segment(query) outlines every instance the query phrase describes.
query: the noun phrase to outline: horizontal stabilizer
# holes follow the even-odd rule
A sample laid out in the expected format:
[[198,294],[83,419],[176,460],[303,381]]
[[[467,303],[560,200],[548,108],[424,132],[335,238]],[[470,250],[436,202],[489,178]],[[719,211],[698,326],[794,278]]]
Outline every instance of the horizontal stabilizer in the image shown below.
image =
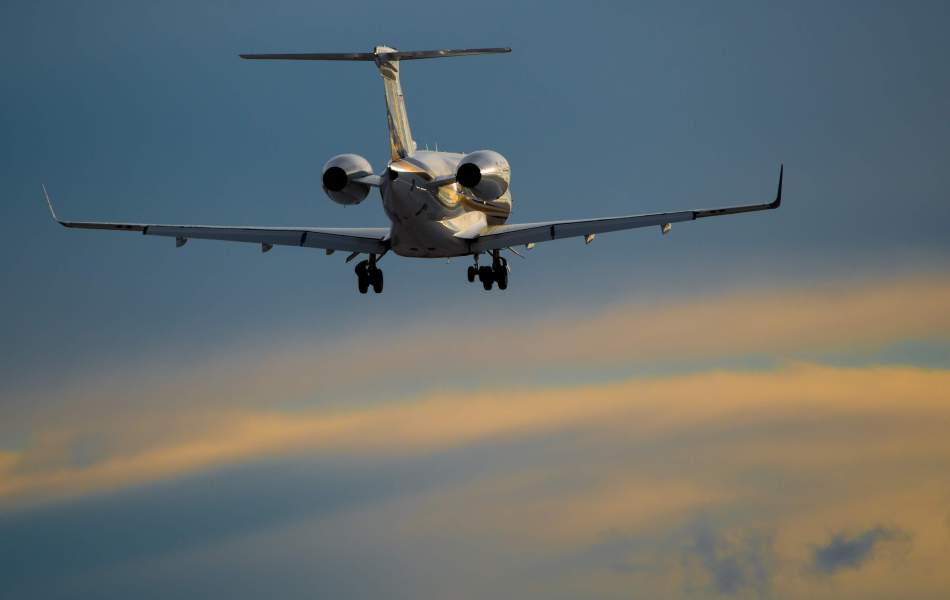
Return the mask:
[[244,59],[261,60],[314,60],[337,61],[374,61],[376,56],[372,53],[272,53],[266,54],[239,54],[240,58]]
[[510,53],[512,48],[445,49],[439,50],[409,51],[394,51],[390,48],[380,47],[379,52],[357,53],[276,53],[254,54],[240,54],[240,58],[255,60],[276,60],[351,61],[374,61],[378,58],[382,60],[410,60],[485,54]]

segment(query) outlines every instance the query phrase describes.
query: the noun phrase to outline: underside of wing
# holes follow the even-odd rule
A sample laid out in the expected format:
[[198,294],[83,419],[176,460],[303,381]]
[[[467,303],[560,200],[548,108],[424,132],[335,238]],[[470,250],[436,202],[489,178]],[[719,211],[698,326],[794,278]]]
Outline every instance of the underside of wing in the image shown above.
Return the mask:
[[364,253],[383,254],[389,247],[389,228],[318,228],[306,227],[296,228],[274,227],[177,225],[76,221],[61,220],[56,214],[44,186],[44,193],[53,219],[63,226],[69,228],[127,231],[139,232],[144,235],[174,237],[180,246],[190,239],[205,239],[262,244],[264,250],[276,245],[293,246]]
[[691,211],[675,213],[665,213],[582,220],[571,220],[521,224],[501,225],[488,228],[472,245],[472,252],[481,252],[518,245],[536,243],[572,237],[581,237],[601,233],[645,227],[689,220],[693,219]]
[[595,234],[654,226],[660,226],[664,232],[668,231],[668,224],[715,216],[720,216],[775,209],[781,205],[783,172],[783,166],[780,171],[777,195],[773,201],[767,203],[742,205],[720,208],[590,219],[553,221],[536,223],[499,225],[490,227],[472,243],[472,253],[484,252],[518,245],[536,243],[571,237],[589,237]]
[[[144,235],[174,237],[181,240],[193,239],[203,239],[242,242],[257,243],[268,246],[281,245],[324,249],[328,250],[380,254],[388,249],[389,228],[275,228],[253,227],[203,226],[147,225],[141,230]],[[83,227],[79,224],[64,224],[65,226]]]

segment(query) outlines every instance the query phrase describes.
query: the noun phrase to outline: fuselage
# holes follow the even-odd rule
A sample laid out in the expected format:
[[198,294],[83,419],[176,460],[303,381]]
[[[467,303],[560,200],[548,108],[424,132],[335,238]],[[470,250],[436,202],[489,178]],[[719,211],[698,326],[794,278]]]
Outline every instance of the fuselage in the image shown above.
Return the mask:
[[401,256],[436,258],[471,254],[470,243],[485,227],[504,223],[511,213],[511,195],[509,191],[496,200],[486,202],[479,199],[457,183],[449,183],[432,190],[425,186],[436,178],[453,175],[465,154],[433,151],[417,151],[409,156],[391,161],[382,178],[380,192],[384,209],[392,224],[390,237],[391,249]]

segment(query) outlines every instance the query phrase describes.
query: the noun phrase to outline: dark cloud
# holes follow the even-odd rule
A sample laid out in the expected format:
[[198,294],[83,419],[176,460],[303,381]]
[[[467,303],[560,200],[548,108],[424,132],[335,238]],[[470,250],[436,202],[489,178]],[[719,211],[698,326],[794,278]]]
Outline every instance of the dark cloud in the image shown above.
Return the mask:
[[691,540],[687,547],[687,562],[691,559],[697,559],[709,576],[711,585],[714,591],[721,594],[732,595],[748,590],[760,597],[767,597],[769,593],[770,568],[773,552],[771,536],[757,532],[748,532],[736,538],[731,538],[724,535],[705,520],[699,520],[689,530]]
[[[606,533],[598,543],[588,548],[583,557],[575,559],[574,567],[598,566],[619,573],[636,576],[643,574],[666,572],[670,567],[668,557],[675,557],[685,569],[687,575],[683,591],[686,596],[709,596],[715,594],[731,596],[766,598],[771,596],[771,577],[776,562],[772,534],[753,529],[736,532],[726,532],[710,519],[701,518],[671,532],[655,532],[632,536],[615,533]],[[698,572],[702,574],[699,581],[689,574]]]
[[873,556],[874,550],[881,542],[891,540],[900,536],[900,532],[895,530],[878,526],[850,537],[842,532],[836,533],[827,544],[815,548],[813,554],[813,564],[816,570],[825,574],[831,574],[843,569],[857,569]]

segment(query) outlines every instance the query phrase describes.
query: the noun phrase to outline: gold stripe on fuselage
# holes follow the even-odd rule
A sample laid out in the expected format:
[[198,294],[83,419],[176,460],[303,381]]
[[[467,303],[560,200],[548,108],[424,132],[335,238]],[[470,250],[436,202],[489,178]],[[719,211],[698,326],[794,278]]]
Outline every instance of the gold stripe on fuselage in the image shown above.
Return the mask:
[[449,209],[455,208],[460,205],[466,210],[483,212],[487,216],[495,218],[506,219],[510,213],[510,201],[498,204],[494,204],[480,201],[457,189],[457,184],[448,184],[441,187],[435,197],[442,205]]
[[428,180],[432,180],[434,178],[432,173],[428,170],[426,166],[420,162],[409,157],[390,162],[390,169],[397,172],[419,175]]

